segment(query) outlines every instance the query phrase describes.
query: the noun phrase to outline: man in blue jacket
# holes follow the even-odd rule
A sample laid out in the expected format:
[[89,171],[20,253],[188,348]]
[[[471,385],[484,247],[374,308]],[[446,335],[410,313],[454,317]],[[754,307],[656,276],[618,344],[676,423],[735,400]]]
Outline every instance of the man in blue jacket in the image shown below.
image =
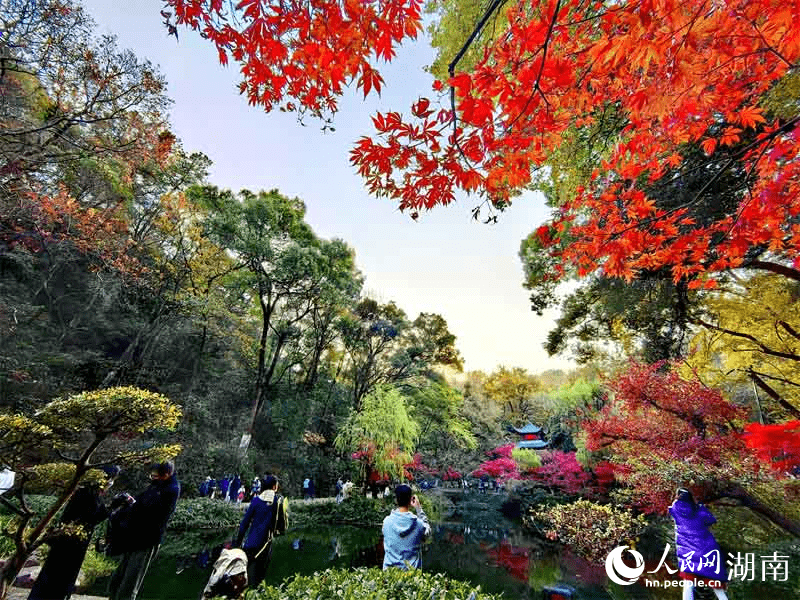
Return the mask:
[[275,476],[269,475],[264,482],[264,491],[253,497],[240,525],[236,541],[236,546],[241,547],[248,559],[248,583],[249,587],[255,587],[264,579],[271,559],[272,549],[272,541],[275,535],[284,533],[288,525],[286,502],[282,496],[277,494],[278,481]]
[[[396,487],[395,491],[397,506],[384,520],[382,530],[384,541],[384,553],[383,570],[392,567],[398,567],[404,569],[420,567],[420,550],[422,541],[429,535],[431,529],[427,517],[416,496],[412,495],[412,490],[408,485],[402,484]],[[412,507],[416,510],[416,515],[410,511]]]
[[159,547],[169,519],[174,511],[180,492],[180,485],[175,475],[174,463],[167,461],[154,466],[150,475],[151,483],[135,500],[129,507],[119,513],[117,528],[119,539],[113,541],[115,548],[123,553],[121,562],[112,575],[109,586],[110,600],[135,600],[139,593],[148,568]]

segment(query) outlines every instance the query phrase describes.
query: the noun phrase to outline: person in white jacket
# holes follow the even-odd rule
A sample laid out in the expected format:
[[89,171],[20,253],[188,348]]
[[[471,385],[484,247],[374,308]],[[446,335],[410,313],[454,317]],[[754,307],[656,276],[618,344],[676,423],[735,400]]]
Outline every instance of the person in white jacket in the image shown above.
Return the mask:
[[[420,568],[421,563],[420,552],[422,542],[430,533],[431,529],[427,517],[418,500],[408,485],[402,484],[396,487],[395,491],[397,506],[384,520],[382,528],[384,549],[383,570],[393,566],[403,569],[414,568]],[[416,514],[411,512],[411,508],[415,508]]]

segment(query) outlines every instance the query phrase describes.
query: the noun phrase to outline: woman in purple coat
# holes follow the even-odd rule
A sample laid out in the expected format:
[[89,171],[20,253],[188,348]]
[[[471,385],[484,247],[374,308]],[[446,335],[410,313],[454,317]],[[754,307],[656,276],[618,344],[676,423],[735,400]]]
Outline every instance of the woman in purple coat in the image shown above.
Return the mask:
[[718,543],[709,529],[717,521],[712,513],[703,505],[697,503],[689,490],[680,487],[676,494],[676,499],[670,507],[669,512],[675,522],[676,548],[683,588],[683,600],[694,600],[694,586],[711,587],[719,600],[727,600],[725,589],[728,578],[723,557]]

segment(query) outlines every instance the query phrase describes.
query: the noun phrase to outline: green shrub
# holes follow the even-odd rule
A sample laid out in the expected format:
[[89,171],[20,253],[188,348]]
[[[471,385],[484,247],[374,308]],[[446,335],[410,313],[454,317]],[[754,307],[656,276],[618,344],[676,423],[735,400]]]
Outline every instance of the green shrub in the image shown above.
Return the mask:
[[[0,559],[6,558],[12,555],[16,549],[13,540],[9,534],[4,534],[0,536]],[[14,517],[10,515],[0,515],[0,531],[5,532],[13,532],[14,528],[12,524]]]
[[541,459],[536,450],[520,448],[514,448],[512,451],[512,457],[517,464],[520,472],[526,472],[532,470],[541,466]]
[[468,583],[450,579],[440,574],[435,574],[413,569],[409,571],[397,569],[382,570],[378,568],[362,568],[352,570],[331,569],[308,576],[297,575],[276,587],[262,585],[254,590],[246,591],[245,600],[365,600],[369,599],[392,600],[412,600],[432,598],[439,600],[495,600],[501,597],[485,593]]
[[[0,535],[0,558],[5,558],[11,556],[16,550],[15,546],[11,537],[16,531],[16,516],[11,512],[7,506],[0,504],[0,532],[6,532]],[[28,507],[35,514],[31,522],[34,524],[43,516],[56,500],[56,497],[47,495],[26,495],[26,503]],[[9,500],[16,505],[16,499],[12,498]]]
[[104,555],[95,552],[91,546],[88,550],[81,568],[83,574],[82,587],[86,589],[90,588],[98,578],[109,576],[115,570],[117,563]]
[[610,551],[615,547],[623,543],[633,547],[635,538],[645,529],[647,524],[642,515],[634,516],[631,512],[606,505],[601,505],[585,500],[580,500],[571,504],[559,505],[544,510],[532,512],[531,516],[525,519],[529,525],[537,525],[537,520],[545,529],[544,534],[548,539],[560,541],[585,558],[594,562],[603,562]]
[[289,511],[289,521],[290,527],[305,527],[323,524],[352,524],[368,526],[380,525],[395,505],[393,498],[383,498],[373,499],[354,494],[341,503],[331,502],[307,502],[300,500],[290,500]]
[[[26,494],[25,498],[28,508],[38,517],[44,516],[48,510],[56,500],[56,496],[48,495]],[[12,511],[6,506],[0,503],[0,515],[11,515]],[[17,505],[16,498],[12,498],[8,499],[14,504]]]
[[242,505],[204,498],[179,499],[174,513],[169,521],[168,528],[175,530],[198,529],[223,529],[238,525],[243,515]]

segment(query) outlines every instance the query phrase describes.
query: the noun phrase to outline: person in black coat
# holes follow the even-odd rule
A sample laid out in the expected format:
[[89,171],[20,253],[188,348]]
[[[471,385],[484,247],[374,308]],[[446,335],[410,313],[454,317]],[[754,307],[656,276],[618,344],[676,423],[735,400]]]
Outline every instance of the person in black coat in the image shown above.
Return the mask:
[[57,535],[48,543],[50,550],[29,595],[27,600],[57,600],[68,599],[72,594],[95,527],[107,518],[109,513],[101,498],[102,494],[113,484],[113,480],[119,472],[119,467],[108,467],[103,469],[107,477],[105,482],[94,482],[83,485],[76,490],[65,507],[61,520],[61,525],[71,528],[79,526],[81,530],[62,533]]
[[180,485],[175,475],[173,463],[168,461],[154,466],[151,475],[151,483],[135,500],[130,506],[120,511],[113,517],[111,525],[115,532],[111,542],[115,553],[122,553],[122,560],[111,577],[109,588],[110,600],[135,600],[141,589],[146,572],[160,545],[169,519],[174,511],[180,492]]

